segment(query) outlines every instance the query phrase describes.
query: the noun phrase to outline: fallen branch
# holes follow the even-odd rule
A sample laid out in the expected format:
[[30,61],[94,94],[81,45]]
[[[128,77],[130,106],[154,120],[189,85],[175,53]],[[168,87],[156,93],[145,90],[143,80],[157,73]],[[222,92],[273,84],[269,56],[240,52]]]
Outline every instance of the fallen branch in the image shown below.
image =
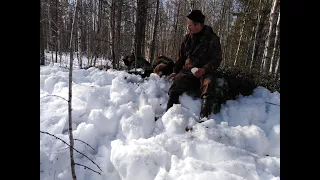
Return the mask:
[[75,141],[79,141],[87,145],[93,149],[94,150],[96,150],[87,143],[79,139],[74,139]]
[[47,95],[40,98],[41,100],[42,98],[52,96],[60,98],[68,102],[68,100],[60,96],[56,95]]
[[273,103],[269,102],[265,102],[265,103],[275,105],[280,107],[280,105],[278,104]]
[[44,132],[40,130],[40,133],[47,134],[56,138],[57,139],[58,139],[70,147],[74,150],[88,159],[94,164],[102,171],[102,169],[98,166],[100,165],[98,165],[92,160],[84,154],[79,151],[76,149],[72,147],[66,142],[60,138],[54,135],[47,132]]
[[75,165],[78,165],[84,167],[84,169],[88,169],[100,175],[101,175],[101,173],[94,170],[84,165],[78,164],[80,163],[75,163]]

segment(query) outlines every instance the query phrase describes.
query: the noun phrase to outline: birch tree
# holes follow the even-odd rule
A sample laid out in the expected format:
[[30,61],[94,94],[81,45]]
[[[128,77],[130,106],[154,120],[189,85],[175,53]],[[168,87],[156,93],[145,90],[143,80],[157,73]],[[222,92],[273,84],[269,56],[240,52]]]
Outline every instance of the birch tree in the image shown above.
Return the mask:
[[260,2],[263,0],[259,0],[257,15],[257,22],[256,24],[254,37],[253,41],[252,54],[250,64],[250,70],[251,70],[255,56],[256,48],[257,38],[259,27],[260,22],[261,18],[262,3]]
[[267,40],[265,42],[265,46],[262,61],[261,71],[264,72],[266,72],[266,64],[267,62],[270,58],[270,50],[269,50],[271,42],[271,38],[273,31],[275,15],[279,0],[274,0],[273,3],[273,5],[270,13],[269,24],[269,29],[267,37]]
[[249,11],[248,8],[250,1],[250,0],[247,3],[246,7],[245,5],[245,11],[243,19],[243,21],[240,32],[240,35],[237,48],[235,56],[234,64],[232,65],[236,66],[236,64],[238,57],[239,52],[242,39],[243,35],[244,28],[246,24],[246,20],[248,12]]
[[276,52],[278,43],[278,39],[280,27],[280,11],[278,17],[278,18],[276,26],[276,32],[274,45],[271,58],[270,63],[269,73],[272,73],[273,68],[273,64],[275,57]]

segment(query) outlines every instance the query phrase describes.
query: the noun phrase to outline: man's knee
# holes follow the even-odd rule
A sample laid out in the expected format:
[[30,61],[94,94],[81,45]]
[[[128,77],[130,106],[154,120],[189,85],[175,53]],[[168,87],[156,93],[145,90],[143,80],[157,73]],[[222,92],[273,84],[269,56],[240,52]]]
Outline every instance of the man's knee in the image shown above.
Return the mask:
[[212,84],[212,79],[210,78],[205,78],[203,81],[203,86],[207,86]]
[[215,98],[213,97],[214,95],[214,90],[215,92],[214,87],[215,89],[214,83],[214,79],[212,78],[205,78],[202,80],[201,91],[201,98],[204,99],[211,98]]

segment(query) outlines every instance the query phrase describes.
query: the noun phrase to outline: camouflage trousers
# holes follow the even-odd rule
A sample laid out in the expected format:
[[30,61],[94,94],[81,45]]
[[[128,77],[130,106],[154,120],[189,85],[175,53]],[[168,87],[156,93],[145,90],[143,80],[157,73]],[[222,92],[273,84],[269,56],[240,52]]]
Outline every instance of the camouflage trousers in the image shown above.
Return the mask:
[[192,74],[191,69],[192,68],[184,68],[173,78],[173,83],[169,89],[168,93],[170,97],[175,96],[175,97],[179,96],[184,92],[190,95],[202,98],[203,99],[210,98],[214,99],[215,97],[215,89],[216,79],[213,74],[212,76],[211,74],[202,76],[204,77],[198,78]]

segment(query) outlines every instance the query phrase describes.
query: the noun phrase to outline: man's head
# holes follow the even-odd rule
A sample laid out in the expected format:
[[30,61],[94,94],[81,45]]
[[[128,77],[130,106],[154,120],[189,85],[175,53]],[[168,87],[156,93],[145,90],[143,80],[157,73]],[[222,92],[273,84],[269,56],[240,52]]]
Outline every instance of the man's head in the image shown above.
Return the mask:
[[200,10],[193,10],[187,17],[187,22],[188,30],[191,31],[192,34],[200,32],[204,24],[205,18],[205,17]]

